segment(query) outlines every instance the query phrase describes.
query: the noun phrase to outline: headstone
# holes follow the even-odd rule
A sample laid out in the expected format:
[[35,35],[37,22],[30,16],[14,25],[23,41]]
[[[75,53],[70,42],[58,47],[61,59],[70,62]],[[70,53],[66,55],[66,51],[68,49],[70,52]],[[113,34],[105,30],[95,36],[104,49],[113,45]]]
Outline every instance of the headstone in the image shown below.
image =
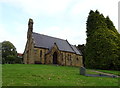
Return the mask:
[[80,75],[86,75],[86,68],[84,67],[80,67]]

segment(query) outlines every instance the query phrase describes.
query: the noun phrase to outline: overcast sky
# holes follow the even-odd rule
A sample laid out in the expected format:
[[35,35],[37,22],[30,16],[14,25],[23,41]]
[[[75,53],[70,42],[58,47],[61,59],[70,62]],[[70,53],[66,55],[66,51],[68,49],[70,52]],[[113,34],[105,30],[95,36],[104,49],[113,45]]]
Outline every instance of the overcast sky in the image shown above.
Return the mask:
[[95,11],[96,9],[102,13],[106,16],[108,15],[112,21],[113,21],[116,28],[118,29],[118,1],[120,0],[0,0],[0,42],[5,41],[3,40],[9,41],[13,43],[17,49],[17,50],[19,53],[23,53],[25,46],[27,38],[28,22],[29,18],[32,18],[34,22],[34,27],[33,31],[38,33],[47,35],[59,38],[66,39],[73,45],[84,44],[86,43],[86,21],[90,10],[94,10]]

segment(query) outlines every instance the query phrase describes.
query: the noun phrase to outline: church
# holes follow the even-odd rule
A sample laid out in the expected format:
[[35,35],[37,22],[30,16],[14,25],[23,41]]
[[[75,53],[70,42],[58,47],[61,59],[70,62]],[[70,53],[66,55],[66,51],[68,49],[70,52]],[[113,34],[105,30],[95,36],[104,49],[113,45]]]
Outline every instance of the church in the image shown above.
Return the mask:
[[23,60],[24,64],[54,64],[68,66],[83,66],[82,53],[78,50],[76,46],[72,45],[66,40],[62,39],[49,36],[38,33],[33,32],[33,20],[31,19],[29,19],[28,25],[27,40],[25,48],[23,55]]

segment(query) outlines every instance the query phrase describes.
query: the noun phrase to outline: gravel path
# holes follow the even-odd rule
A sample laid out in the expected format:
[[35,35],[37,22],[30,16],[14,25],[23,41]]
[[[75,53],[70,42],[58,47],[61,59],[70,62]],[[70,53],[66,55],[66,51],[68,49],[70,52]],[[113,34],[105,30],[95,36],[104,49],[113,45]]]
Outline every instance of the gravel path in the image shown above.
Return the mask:
[[108,73],[106,73],[94,70],[90,70],[94,72],[100,73],[101,76],[105,76],[116,77],[120,77],[120,76]]

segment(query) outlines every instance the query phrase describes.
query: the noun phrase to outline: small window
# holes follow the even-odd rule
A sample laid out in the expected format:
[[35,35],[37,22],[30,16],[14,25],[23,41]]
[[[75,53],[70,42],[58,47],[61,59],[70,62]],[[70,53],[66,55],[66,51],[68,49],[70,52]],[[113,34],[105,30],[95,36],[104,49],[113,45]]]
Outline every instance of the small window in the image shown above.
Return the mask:
[[69,53],[67,58],[68,60],[69,62]]
[[76,60],[78,61],[78,57]]
[[63,53],[61,53],[61,56],[63,62]]
[[34,51],[35,55],[37,52],[36,48]]
[[27,50],[27,55],[29,52],[29,50]]
[[63,58],[63,53],[61,53],[61,57]]
[[71,56],[70,54],[70,58],[71,60]]
[[42,50],[40,50],[40,57],[42,57]]

